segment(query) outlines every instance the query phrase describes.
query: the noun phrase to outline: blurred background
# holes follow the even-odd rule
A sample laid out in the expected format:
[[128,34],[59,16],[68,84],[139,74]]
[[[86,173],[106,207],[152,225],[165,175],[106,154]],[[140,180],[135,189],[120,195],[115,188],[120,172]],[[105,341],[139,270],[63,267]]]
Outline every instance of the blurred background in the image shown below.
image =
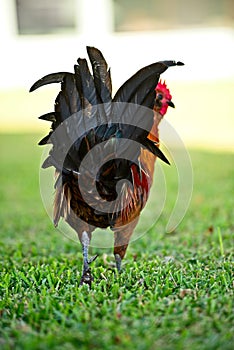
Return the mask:
[[60,86],[47,86],[34,93],[29,95],[28,90],[36,80],[49,73],[60,71],[71,71],[78,57],[87,57],[85,49],[86,45],[98,47],[103,53],[111,68],[114,91],[139,68],[159,60],[170,59],[180,60],[187,64],[183,67],[171,68],[163,76],[169,85],[176,108],[168,113],[167,119],[175,128],[187,146],[220,150],[234,150],[234,139],[233,135],[234,119],[234,0],[198,0],[194,1],[180,0],[150,0],[144,1],[136,0],[0,0],[0,41],[1,45],[0,84],[0,132],[5,133],[47,133],[48,124],[37,120],[38,116],[53,110],[53,103]]

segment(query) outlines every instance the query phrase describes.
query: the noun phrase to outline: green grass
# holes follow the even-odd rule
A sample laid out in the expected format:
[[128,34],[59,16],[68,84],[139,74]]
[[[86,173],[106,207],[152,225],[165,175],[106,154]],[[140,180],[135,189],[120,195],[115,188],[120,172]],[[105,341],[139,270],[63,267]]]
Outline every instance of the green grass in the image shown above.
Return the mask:
[[[234,185],[233,154],[191,151],[191,156],[194,169],[194,186],[192,202],[184,219],[177,230],[167,235],[164,231],[167,214],[171,207],[170,199],[166,204],[165,210],[159,221],[141,238],[131,244],[124,262],[124,272],[117,277],[112,265],[114,261],[110,249],[92,248],[92,253],[98,253],[99,257],[93,264],[94,281],[92,290],[78,286],[82,264],[81,246],[69,240],[53,228],[41,202],[38,183],[39,162],[41,150],[35,145],[40,136],[21,135],[9,136],[1,135],[0,142],[1,166],[0,177],[0,231],[1,268],[0,291],[0,349],[61,349],[65,350],[80,349],[166,349],[213,349],[232,350],[234,343],[232,259],[234,226],[233,219],[233,201]],[[173,168],[167,168],[167,186],[172,197],[176,192]],[[151,196],[158,195],[152,191]]]

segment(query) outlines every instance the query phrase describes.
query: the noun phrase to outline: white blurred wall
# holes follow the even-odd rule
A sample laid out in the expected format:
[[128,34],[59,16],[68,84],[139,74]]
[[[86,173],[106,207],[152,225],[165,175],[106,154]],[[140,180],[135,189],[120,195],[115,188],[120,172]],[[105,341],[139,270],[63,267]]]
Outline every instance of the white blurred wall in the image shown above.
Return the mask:
[[72,35],[43,35],[25,36],[17,34],[16,13],[13,0],[0,0],[0,43],[1,47],[0,82],[0,89],[18,86],[29,86],[35,78],[54,70],[70,70],[77,57],[86,55],[85,50],[86,45],[96,46],[102,50],[111,66],[114,85],[117,86],[136,70],[146,64],[163,59],[173,59],[185,61],[186,65],[183,70],[170,71],[170,79],[180,80],[214,80],[222,78],[234,78],[234,30],[230,28],[205,28],[181,30],[149,32],[113,33],[112,13],[111,0],[78,0],[77,5],[77,19],[79,23],[79,32]]

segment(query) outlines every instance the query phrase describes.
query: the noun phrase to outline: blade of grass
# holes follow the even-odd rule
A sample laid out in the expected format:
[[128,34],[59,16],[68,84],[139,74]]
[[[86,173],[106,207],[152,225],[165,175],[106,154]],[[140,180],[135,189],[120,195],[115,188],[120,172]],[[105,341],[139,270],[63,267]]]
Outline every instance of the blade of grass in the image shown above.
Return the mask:
[[224,256],[224,250],[223,243],[222,234],[219,226],[217,229],[219,241],[221,255]]

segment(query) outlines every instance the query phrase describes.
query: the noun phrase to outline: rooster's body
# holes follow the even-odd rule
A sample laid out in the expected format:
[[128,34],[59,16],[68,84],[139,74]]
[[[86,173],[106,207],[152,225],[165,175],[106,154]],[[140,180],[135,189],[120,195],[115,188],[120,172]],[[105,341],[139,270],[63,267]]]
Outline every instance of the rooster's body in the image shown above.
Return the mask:
[[92,67],[93,75],[89,71],[86,59],[78,59],[74,74],[65,72],[52,74],[46,76],[35,83],[30,91],[49,83],[61,82],[61,90],[55,101],[55,111],[39,118],[52,121],[52,131],[39,144],[53,143],[49,156],[43,164],[44,168],[54,166],[56,170],[56,175],[54,211],[54,223],[56,227],[61,216],[77,233],[83,248],[84,263],[81,284],[86,283],[91,284],[92,279],[88,257],[88,249],[92,233],[97,227],[104,228],[110,227],[114,232],[114,252],[116,264],[119,271],[131,236],[139,218],[140,213],[147,201],[152,183],[154,170],[154,164],[157,157],[168,163],[166,158],[158,147],[158,124],[166,112],[168,105],[174,107],[169,91],[164,84],[158,83],[160,75],[170,66],[182,65],[181,62],[169,61],[157,62],[140,70],[126,82],[122,86],[112,99],[112,87],[110,74],[105,60],[100,51],[89,46],[87,49]]

